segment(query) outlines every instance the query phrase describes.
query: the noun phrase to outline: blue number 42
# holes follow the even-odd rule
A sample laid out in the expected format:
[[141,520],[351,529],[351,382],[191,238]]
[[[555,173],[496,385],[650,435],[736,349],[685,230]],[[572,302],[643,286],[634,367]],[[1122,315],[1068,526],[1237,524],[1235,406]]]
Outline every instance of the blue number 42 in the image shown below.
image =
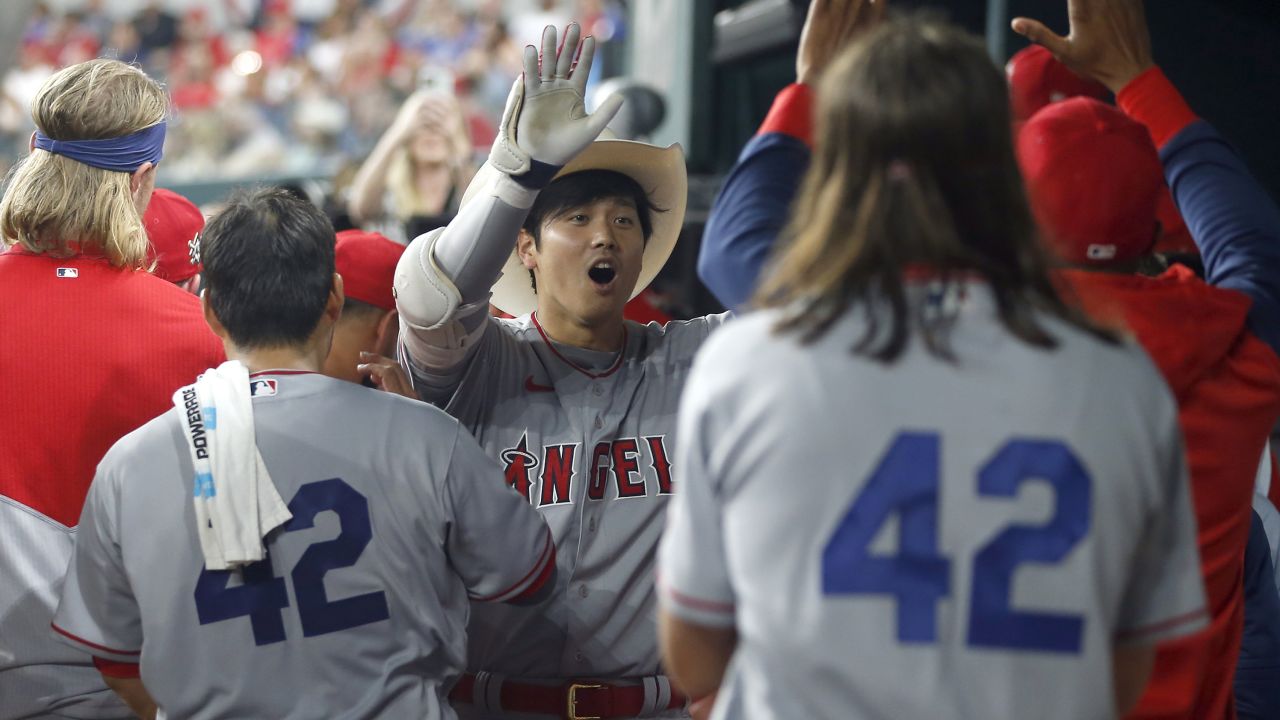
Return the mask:
[[[903,643],[931,643],[937,640],[936,603],[951,593],[951,561],[939,553],[937,535],[940,473],[940,437],[931,433],[902,433],[895,439],[826,544],[822,558],[822,582],[825,595],[886,594],[896,598],[897,637]],[[1084,618],[1077,615],[1013,609],[1010,600],[1013,573],[1020,563],[1060,563],[1089,531],[1091,482],[1081,463],[1063,443],[1049,440],[1015,439],[1005,444],[978,472],[977,493],[983,497],[1015,498],[1022,483],[1035,478],[1048,482],[1054,490],[1057,506],[1049,523],[1041,526],[1014,525],[1003,530],[974,556],[967,643],[974,646],[1078,654],[1081,646]],[[899,516],[897,555],[873,555],[868,551],[872,541],[894,512]]]
[[[293,517],[283,530],[289,532],[311,528],[317,515],[324,511],[335,511],[341,523],[341,531],[337,538],[310,545],[298,560],[291,573],[301,626],[305,637],[326,634],[388,619],[388,606],[383,592],[373,592],[334,601],[328,600],[323,578],[329,570],[354,566],[373,536],[366,498],[341,479],[334,478],[302,485],[288,505]],[[274,577],[268,559],[246,566],[240,573],[243,583],[236,587],[228,587],[233,571],[202,570],[194,594],[198,618],[201,625],[249,616],[256,646],[278,643],[286,639],[282,611],[290,605],[284,578]]]

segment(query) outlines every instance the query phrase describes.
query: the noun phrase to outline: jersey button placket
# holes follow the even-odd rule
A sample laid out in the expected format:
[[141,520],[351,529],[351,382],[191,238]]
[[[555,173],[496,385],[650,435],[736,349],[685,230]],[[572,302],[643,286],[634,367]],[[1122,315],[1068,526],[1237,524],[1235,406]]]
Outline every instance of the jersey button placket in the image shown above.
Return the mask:
[[589,589],[585,583],[579,586],[579,593],[578,593],[581,598],[587,598],[589,594]]
[[592,384],[592,394],[598,397],[603,395],[604,390],[598,382]]

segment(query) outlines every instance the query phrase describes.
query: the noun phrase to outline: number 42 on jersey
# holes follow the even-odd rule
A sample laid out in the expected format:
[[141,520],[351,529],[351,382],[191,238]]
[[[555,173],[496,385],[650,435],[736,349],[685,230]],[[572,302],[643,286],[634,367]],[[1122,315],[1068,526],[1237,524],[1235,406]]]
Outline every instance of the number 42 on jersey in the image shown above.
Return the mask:
[[[939,552],[938,540],[941,437],[937,433],[903,432],[897,436],[826,543],[822,558],[823,595],[832,596],[873,594],[890,595],[896,600],[897,636],[902,643],[932,643],[937,641],[936,604],[953,592],[950,559]],[[1091,480],[1080,461],[1065,444],[1054,440],[1013,439],[1006,443],[978,470],[975,492],[987,499],[1015,499],[1022,484],[1032,479],[1048,482],[1055,493],[1053,517],[1042,526],[1014,525],[1004,529],[974,555],[966,641],[970,646],[1073,654],[1081,652],[1084,616],[1013,608],[1010,601],[1013,572],[1023,563],[1057,564],[1063,561],[1090,529]],[[891,556],[870,554],[869,545],[894,513],[898,516],[898,552]]]

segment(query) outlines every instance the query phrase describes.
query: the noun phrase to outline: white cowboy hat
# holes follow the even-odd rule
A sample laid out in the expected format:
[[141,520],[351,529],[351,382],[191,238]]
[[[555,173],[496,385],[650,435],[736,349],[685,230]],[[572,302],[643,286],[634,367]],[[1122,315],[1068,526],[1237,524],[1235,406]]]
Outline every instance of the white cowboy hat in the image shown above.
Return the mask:
[[[678,239],[686,212],[688,179],[682,147],[678,143],[665,148],[640,142],[612,139],[600,139],[595,141],[559,171],[554,179],[586,170],[611,170],[632,178],[643,188],[658,211],[651,213],[652,231],[644,250],[641,269],[631,297],[635,297],[649,285],[667,261]],[[528,271],[520,260],[513,243],[513,250],[502,271],[502,275],[492,288],[491,303],[501,310],[515,317],[526,314],[537,308],[537,297],[530,280]],[[472,182],[462,200],[463,205],[484,183]],[[486,164],[480,173],[498,172]]]

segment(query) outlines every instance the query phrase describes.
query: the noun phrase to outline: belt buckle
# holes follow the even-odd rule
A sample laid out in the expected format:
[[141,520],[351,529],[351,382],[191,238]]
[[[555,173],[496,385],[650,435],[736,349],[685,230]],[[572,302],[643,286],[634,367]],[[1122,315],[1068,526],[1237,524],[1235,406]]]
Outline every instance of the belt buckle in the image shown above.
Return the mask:
[[566,717],[570,720],[601,720],[601,716],[589,716],[577,714],[577,691],[587,689],[601,689],[604,685],[597,684],[571,683],[567,695],[567,700]]

